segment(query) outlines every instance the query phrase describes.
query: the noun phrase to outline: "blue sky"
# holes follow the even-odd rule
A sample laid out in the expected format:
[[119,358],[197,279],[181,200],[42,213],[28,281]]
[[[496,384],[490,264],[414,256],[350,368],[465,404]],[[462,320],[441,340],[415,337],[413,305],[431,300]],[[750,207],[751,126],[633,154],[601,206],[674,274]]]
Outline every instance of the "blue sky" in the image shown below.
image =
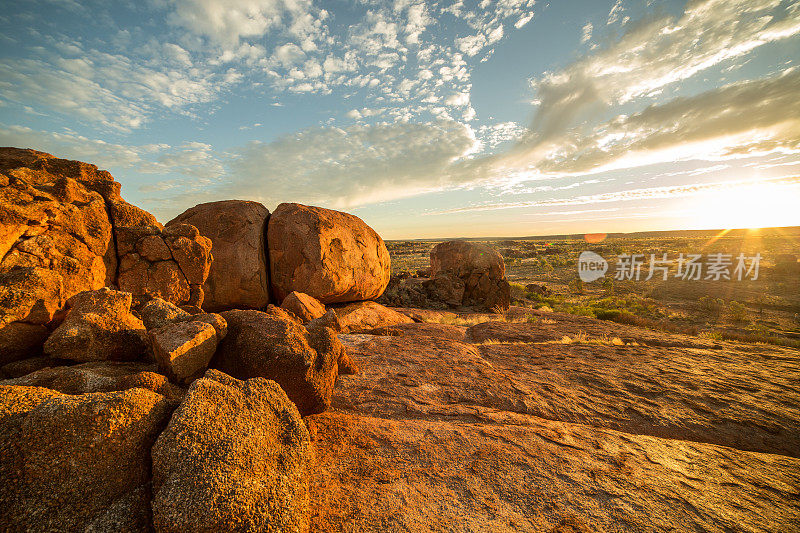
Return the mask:
[[536,1],[529,0],[463,1],[141,0],[135,3],[68,0],[31,0],[7,4],[0,14],[0,145],[30,147],[106,167],[122,184],[125,198],[153,212],[163,222],[199,202],[230,198],[256,199],[272,210],[279,202],[292,201],[346,210],[362,217],[386,238],[500,236],[800,224],[800,2],[772,0],[709,0],[662,2],[651,0]]

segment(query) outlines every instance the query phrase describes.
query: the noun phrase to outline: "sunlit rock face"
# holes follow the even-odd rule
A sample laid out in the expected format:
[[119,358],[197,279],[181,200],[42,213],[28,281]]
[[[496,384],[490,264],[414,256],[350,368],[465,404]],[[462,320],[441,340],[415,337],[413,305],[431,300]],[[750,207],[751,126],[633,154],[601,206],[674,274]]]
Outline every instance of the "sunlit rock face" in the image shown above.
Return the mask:
[[292,203],[279,204],[269,221],[267,235],[272,289],[277,301],[281,303],[287,295],[294,291],[306,293],[325,304],[373,299],[381,295],[389,282],[390,274],[390,258],[382,238],[358,217],[338,211]]
[[187,224],[164,231],[153,215],[122,200],[119,185],[109,173],[87,163],[63,159],[35,150],[0,147],[0,280],[0,364],[40,354],[43,341],[64,317],[67,300],[78,293],[113,285],[136,295],[164,296],[172,303],[202,305],[202,286],[211,263],[210,242]]
[[237,309],[257,309],[266,306],[270,301],[265,239],[266,226],[269,212],[261,203],[238,200],[225,200],[200,204],[187,210],[166,224],[168,228],[178,224],[190,224],[196,227],[202,235],[212,241],[214,261],[203,287],[205,297],[203,307],[210,311]]

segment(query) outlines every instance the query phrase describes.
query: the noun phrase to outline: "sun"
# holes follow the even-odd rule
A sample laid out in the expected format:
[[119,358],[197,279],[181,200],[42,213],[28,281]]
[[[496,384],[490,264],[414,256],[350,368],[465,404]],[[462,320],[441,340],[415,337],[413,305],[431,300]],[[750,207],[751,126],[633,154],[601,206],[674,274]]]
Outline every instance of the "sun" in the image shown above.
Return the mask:
[[692,227],[699,229],[723,229],[775,227],[800,225],[800,184],[753,184],[733,187],[706,193],[696,197],[690,210],[686,213],[688,218],[693,221]]

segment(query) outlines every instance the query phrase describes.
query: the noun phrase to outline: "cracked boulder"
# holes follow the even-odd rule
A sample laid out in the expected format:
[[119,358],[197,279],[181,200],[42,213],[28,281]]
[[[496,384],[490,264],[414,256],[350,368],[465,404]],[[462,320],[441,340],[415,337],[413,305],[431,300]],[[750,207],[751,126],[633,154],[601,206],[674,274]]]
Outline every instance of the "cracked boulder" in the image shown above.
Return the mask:
[[123,361],[145,359],[150,352],[144,324],[130,312],[132,298],[131,294],[104,288],[95,291],[86,291],[74,296],[68,300],[69,314],[47,339],[44,344],[44,351],[48,356],[81,362],[110,360]]
[[203,287],[205,295],[204,308],[211,311],[235,309],[262,308],[270,302],[265,240],[266,221],[270,213],[261,203],[239,200],[227,200],[201,204],[191,208],[166,224],[168,228],[178,224],[190,224],[196,227],[202,235],[210,239],[213,245],[214,261]]
[[149,531],[149,512],[150,450],[156,438],[169,419],[173,404],[160,394],[140,388],[114,392],[67,395],[39,387],[0,386],[0,480],[0,499],[3,503],[3,511],[0,515],[0,531]]
[[309,434],[296,408],[279,385],[269,379],[257,378],[242,381],[210,369],[203,378],[195,381],[152,449],[153,478],[152,489],[152,513],[154,530],[162,532],[219,531],[303,532],[308,530],[309,498],[309,473],[311,458]]
[[253,310],[235,310],[221,313],[228,326],[227,335],[219,346],[210,366],[239,379],[263,377],[276,381],[296,405],[303,416],[324,411],[329,407],[338,370],[337,363],[344,348],[332,330],[324,327],[307,329],[296,320],[280,316],[280,309],[275,308],[276,314],[271,314]]
[[272,291],[278,302],[282,302],[285,297],[293,291],[305,293],[325,304],[367,300],[379,297],[388,284],[390,276],[390,258],[384,242],[376,232],[356,216],[338,211],[292,203],[283,203],[278,206],[269,219],[267,234]]
[[210,239],[200,235],[196,228],[187,224],[178,224],[162,229],[158,226],[117,227],[117,244],[120,261],[119,268],[118,285],[121,290],[132,293],[136,297],[157,297],[176,305],[191,305],[199,308],[203,305],[204,295],[202,286],[208,275],[212,260]]

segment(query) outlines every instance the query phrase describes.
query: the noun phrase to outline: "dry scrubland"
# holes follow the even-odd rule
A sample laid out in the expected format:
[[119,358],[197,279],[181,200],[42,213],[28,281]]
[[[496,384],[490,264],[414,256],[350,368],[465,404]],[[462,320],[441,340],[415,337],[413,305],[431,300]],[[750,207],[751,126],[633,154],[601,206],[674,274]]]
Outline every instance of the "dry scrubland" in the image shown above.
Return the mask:
[[[770,343],[798,348],[800,344],[800,269],[779,263],[786,254],[800,259],[800,227],[751,231],[731,231],[726,234],[710,231],[681,231],[652,234],[610,235],[600,243],[588,244],[582,236],[526,239],[498,239],[481,241],[499,251],[505,259],[506,274],[512,285],[512,301],[519,306],[556,311],[635,325],[655,330],[687,334],[712,339]],[[647,265],[643,266],[641,281],[612,279],[617,254],[645,254],[645,261],[649,262],[650,253],[676,259],[680,253],[709,254],[721,253],[751,256],[761,252],[760,273],[758,280],[726,281],[687,281],[674,278],[675,267],[665,282],[658,275],[646,282]],[[392,274],[428,268],[428,252],[440,241],[388,241],[387,245],[392,259]],[[583,284],[577,277],[577,256],[584,250],[594,250],[610,262],[606,278]],[[531,283],[542,287],[533,290],[525,289]]]

